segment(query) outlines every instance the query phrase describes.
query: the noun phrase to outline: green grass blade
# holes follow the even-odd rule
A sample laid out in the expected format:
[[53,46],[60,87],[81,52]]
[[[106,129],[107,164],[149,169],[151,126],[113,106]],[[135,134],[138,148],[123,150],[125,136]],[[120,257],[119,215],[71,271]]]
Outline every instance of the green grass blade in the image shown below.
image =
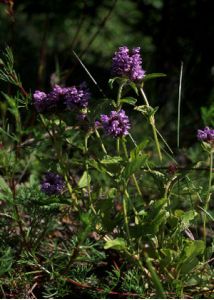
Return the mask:
[[183,71],[183,62],[181,62],[180,76],[179,83],[179,91],[178,104],[178,108],[177,125],[177,147],[179,150],[180,144],[180,120],[181,104],[182,88]]

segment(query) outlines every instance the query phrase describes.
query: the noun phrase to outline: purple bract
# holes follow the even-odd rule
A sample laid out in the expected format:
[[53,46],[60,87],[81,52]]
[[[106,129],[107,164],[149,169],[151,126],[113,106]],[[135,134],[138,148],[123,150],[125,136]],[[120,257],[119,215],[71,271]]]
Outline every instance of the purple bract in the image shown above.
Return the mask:
[[61,193],[65,185],[65,183],[63,179],[60,175],[57,174],[52,172],[47,172],[49,173],[46,173],[41,183],[41,191],[48,195],[57,195]]
[[130,53],[128,47],[124,46],[119,48],[117,52],[115,52],[115,54],[112,60],[112,74],[115,76],[124,77],[128,78],[133,81],[138,81],[144,78],[145,72],[142,68],[142,59],[140,55],[140,47],[133,48]]
[[[121,137],[127,135],[130,128],[130,124],[128,116],[126,115],[124,110],[120,110],[119,112],[115,111],[111,111],[109,115],[101,115],[100,120],[100,126],[101,124],[104,130],[108,135],[112,135],[114,137]],[[95,126],[99,125],[99,122],[97,122],[96,121]]]
[[207,127],[206,127],[202,130],[198,130],[197,133],[197,138],[202,141],[209,142],[213,142],[214,140],[214,129]]

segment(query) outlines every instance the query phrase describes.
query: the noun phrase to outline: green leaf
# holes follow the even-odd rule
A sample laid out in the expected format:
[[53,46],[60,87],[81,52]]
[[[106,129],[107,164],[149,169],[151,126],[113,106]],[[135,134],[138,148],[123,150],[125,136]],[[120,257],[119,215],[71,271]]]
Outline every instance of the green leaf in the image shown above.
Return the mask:
[[145,163],[147,159],[147,155],[144,155],[136,157],[131,157],[131,161],[127,162],[127,164],[123,171],[124,176],[128,179],[131,175],[138,171]]
[[80,188],[84,188],[88,186],[91,180],[91,178],[89,174],[85,171],[80,179],[78,183],[78,187]]
[[142,231],[146,234],[152,235],[157,234],[161,225],[166,223],[168,215],[166,211],[165,210],[161,210],[154,218],[147,218],[149,219],[147,224],[144,224],[146,225],[142,227]]
[[164,198],[150,202],[148,214],[145,220],[145,224],[142,229],[143,232],[145,232],[145,234],[155,234],[158,232],[161,225],[166,223],[167,219],[168,219],[169,215],[165,208],[167,204],[167,198]]
[[120,103],[126,103],[134,106],[137,101],[138,100],[132,97],[125,97],[127,98],[120,99]]
[[109,240],[105,243],[104,248],[105,249],[109,249],[109,248],[117,250],[122,251],[126,250],[127,246],[126,241],[122,238],[117,238],[113,240]]
[[188,241],[188,242],[184,249],[184,253],[183,255],[185,259],[189,259],[191,257],[196,256],[203,253],[203,252],[205,248],[205,246],[204,241],[200,240],[196,240],[192,241]]
[[141,142],[139,145],[130,151],[130,158],[133,159],[139,156],[140,155],[142,155],[141,151],[146,147],[149,141],[150,140],[146,140],[146,141]]
[[155,114],[157,111],[159,107],[155,107],[154,109],[153,107],[146,105],[140,105],[142,106],[137,106],[133,109],[139,111],[146,117],[150,117],[154,115],[155,115]]
[[163,258],[161,260],[161,265],[165,266],[165,267],[169,265],[169,264],[173,264],[175,261],[178,255],[178,253],[174,250],[168,248],[164,248],[159,251],[163,254]]
[[181,210],[176,210],[175,213],[176,217],[178,217],[181,221],[180,228],[182,231],[188,228],[189,228],[190,224],[191,221],[195,219],[194,218],[198,215],[197,214],[194,210],[192,210],[185,212]]
[[87,161],[89,165],[101,173],[105,173],[112,177],[113,177],[113,174],[110,172],[102,165],[96,161],[92,159]]
[[121,162],[122,161],[122,157],[118,156],[112,156],[114,157],[107,155],[100,161],[100,163],[105,164],[117,164]]
[[113,89],[113,85],[115,81],[116,82],[119,84],[117,85],[126,84],[129,80],[126,78],[119,77],[116,77],[109,79],[108,83],[111,89]]
[[147,173],[151,174],[154,178],[156,180],[162,183],[165,182],[165,174],[159,171],[149,169],[148,171],[147,169]]
[[133,82],[129,82],[129,86],[133,89],[136,94],[139,95],[138,89],[137,85]]
[[202,255],[204,251],[205,247],[204,241],[200,240],[196,240],[192,241],[186,241],[186,244],[182,252],[180,259],[180,263],[177,268],[179,269],[182,274],[185,274],[190,272],[199,262],[198,258],[197,257],[198,255]]
[[163,73],[150,73],[152,74],[145,75],[143,79],[143,82],[145,82],[145,81],[157,78],[166,77],[167,75]]

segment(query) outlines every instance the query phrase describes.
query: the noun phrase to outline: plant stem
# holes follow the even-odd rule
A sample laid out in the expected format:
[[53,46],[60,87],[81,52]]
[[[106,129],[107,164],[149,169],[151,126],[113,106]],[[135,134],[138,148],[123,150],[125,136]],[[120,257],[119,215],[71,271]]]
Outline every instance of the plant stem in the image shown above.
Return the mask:
[[[140,197],[141,195],[142,197],[142,194],[137,180],[135,174],[134,175],[133,173],[132,178],[136,187],[137,191]],[[123,150],[124,148],[125,157],[128,159],[129,158],[127,148],[124,140],[122,140]]]
[[[122,95],[122,91],[124,86],[124,83],[123,83],[119,85],[117,96],[117,100],[116,104],[117,104],[116,110],[117,112],[120,111],[121,107],[120,100]],[[120,155],[120,138],[117,138],[116,142],[117,154]]]
[[19,212],[18,207],[16,203],[16,185],[14,179],[15,178],[12,178],[11,183],[11,190],[13,197],[13,202],[14,210],[16,218],[17,223],[20,231],[20,234],[22,238],[22,246],[24,246],[25,250],[28,250],[28,245],[25,234],[22,224],[22,221]]
[[102,149],[105,155],[107,155],[107,151],[103,143],[99,133],[97,129],[95,129],[95,133],[100,142],[101,146]]
[[150,272],[153,283],[157,291],[157,296],[163,299],[166,298],[164,292],[164,290],[159,277],[155,270],[147,253],[144,250],[145,261],[149,271]]
[[117,138],[117,154],[120,155],[120,138]]
[[[131,204],[135,217],[135,224],[140,224],[140,219],[137,211],[135,207],[134,206],[133,202],[131,200],[130,202],[130,206]],[[130,197],[126,188],[125,193],[125,194],[129,200]]]
[[[90,206],[95,215],[96,215],[96,211],[93,205],[92,201],[91,192],[91,188],[89,174],[89,168],[87,160],[87,157],[85,159],[85,163],[87,178],[87,185],[88,193],[90,204]],[[88,137],[90,136],[86,135],[85,137],[85,141],[84,145],[85,149],[84,150],[84,154],[87,156],[88,152]]]
[[213,150],[211,150],[210,155],[210,165],[209,180],[209,184],[208,189],[209,193],[210,193],[212,185],[212,179],[213,165]]
[[181,62],[180,78],[179,81],[179,91],[178,106],[178,110],[177,125],[177,147],[179,150],[180,144],[180,119],[181,103],[181,97],[182,83],[183,67],[183,62]]
[[131,238],[129,228],[128,222],[127,209],[127,204],[126,200],[129,199],[129,195],[126,188],[125,189],[125,195],[123,197],[123,208],[124,218],[126,229],[128,240],[131,245]]
[[132,178],[136,187],[137,191],[140,197],[141,195],[142,197],[142,194],[137,180],[135,174],[134,175],[133,173]]
[[124,83],[120,84],[119,87],[117,97],[117,106],[116,110],[119,111],[121,108],[120,100],[122,95],[122,91],[124,86]]
[[[157,132],[155,124],[155,119],[153,115],[152,114],[149,118],[149,121],[153,131],[153,134],[157,150],[160,161],[162,161],[162,156],[160,148],[160,145],[158,139]],[[146,106],[148,107],[150,106],[147,98],[144,92],[143,88],[141,88],[140,91],[144,99]]]
[[[209,203],[211,196],[212,179],[213,167],[213,150],[211,150],[210,153],[210,162],[209,179],[208,188],[206,200],[205,201],[204,210],[207,211],[209,207]],[[205,213],[203,217],[203,230],[204,242],[206,245],[206,238],[207,234],[206,230],[207,214]]]

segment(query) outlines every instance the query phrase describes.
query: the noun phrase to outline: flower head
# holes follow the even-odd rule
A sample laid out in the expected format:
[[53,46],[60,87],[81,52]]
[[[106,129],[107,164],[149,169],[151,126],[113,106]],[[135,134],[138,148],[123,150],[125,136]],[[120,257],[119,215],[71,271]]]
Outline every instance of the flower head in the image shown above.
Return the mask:
[[[106,133],[115,137],[121,137],[127,135],[130,128],[130,124],[128,116],[126,115],[124,110],[120,110],[119,112],[115,111],[110,111],[112,112],[108,115],[101,115],[100,120],[100,122]],[[96,122],[95,126],[97,126],[99,124]]]
[[52,90],[52,91],[46,94],[46,93],[37,90],[33,95],[34,103],[36,110],[41,113],[50,112],[61,110],[66,108],[66,105],[68,109],[74,108],[78,108],[80,109],[85,108],[88,106],[88,102],[90,97],[90,94],[85,82],[78,87],[75,86],[71,87],[62,87],[58,85],[55,85]]
[[142,59],[140,55],[140,47],[133,48],[130,53],[128,47],[124,46],[119,48],[117,52],[115,52],[115,54],[112,60],[112,74],[115,76],[119,76],[126,77],[133,81],[137,81],[142,79],[144,77],[145,73],[145,72],[142,68]]
[[36,90],[33,95],[34,103],[35,107],[38,112],[43,112],[47,109],[48,105],[48,101],[47,94],[41,91]]
[[88,102],[90,98],[90,93],[85,83],[83,83],[78,87],[74,86],[67,89],[65,96],[65,100],[66,104],[69,109],[76,108],[85,108],[88,106]]
[[210,127],[205,127],[204,130],[198,130],[197,133],[197,138],[202,141],[206,142],[210,142],[209,143],[214,141],[214,129],[208,128]]
[[58,86],[60,85],[56,85],[52,88],[54,89],[47,95],[50,102],[51,104],[51,102],[56,106],[61,103],[64,103],[65,99],[65,95],[69,88]]
[[51,172],[47,172],[44,177],[41,183],[41,191],[48,195],[60,194],[63,189],[65,185],[65,183],[62,177],[59,175],[55,173]]

